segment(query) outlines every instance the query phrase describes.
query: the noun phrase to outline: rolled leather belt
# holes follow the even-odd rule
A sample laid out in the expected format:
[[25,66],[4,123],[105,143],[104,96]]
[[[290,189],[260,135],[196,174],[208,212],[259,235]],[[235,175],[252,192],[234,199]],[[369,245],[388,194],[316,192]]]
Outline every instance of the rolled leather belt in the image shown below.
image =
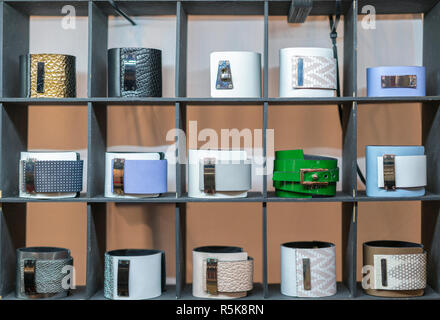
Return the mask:
[[247,252],[244,252],[242,248],[226,246],[206,246],[193,249],[193,296],[201,298],[209,298],[228,299],[245,297],[248,291],[251,291],[253,287],[253,259],[248,256]]
[[165,253],[160,250],[132,249],[125,249],[106,252],[105,257],[105,272],[104,295],[106,299],[121,300],[134,300],[149,299],[157,297],[161,295],[165,288],[166,277],[165,258]]
[[164,154],[160,152],[152,153],[106,153],[105,197],[127,198],[150,197],[157,197],[162,193],[167,192],[167,161],[164,157]]
[[334,244],[325,242],[313,241],[311,242],[292,242],[281,244],[281,293],[288,296],[303,297],[324,297],[336,294],[336,248]]
[[27,299],[50,298],[60,298],[69,295],[69,288],[63,283],[63,279],[67,276],[69,272],[63,268],[67,266],[73,266],[73,260],[68,249],[51,247],[29,247],[17,249],[16,290],[16,294],[17,298]]
[[161,50],[149,48],[113,48],[108,50],[108,93],[109,97],[162,97],[162,73]]
[[384,297],[409,297],[422,296],[426,287],[426,283],[427,273],[426,269],[427,261],[427,254],[424,250],[423,245],[415,243],[400,241],[374,241],[363,243],[363,253],[364,279],[362,283],[364,291],[370,295]]
[[390,67],[381,67],[367,68],[367,96],[372,97],[412,96],[426,96],[426,84],[425,67],[417,66],[392,66]]
[[188,193],[189,197],[202,198],[235,198],[247,196],[247,191],[251,189],[252,163],[247,158],[246,152],[242,150],[189,150],[189,187]]
[[331,97],[335,96],[337,86],[336,61],[333,56],[333,50],[328,48],[285,48],[280,50],[280,68],[279,93],[280,97]]
[[261,54],[256,52],[236,51],[229,51],[225,52],[212,52],[210,56],[211,97],[228,98],[257,98],[261,97]]
[[423,196],[425,193],[425,187],[427,183],[427,176],[426,157],[423,146],[366,146],[366,194],[370,197],[412,197]]
[[337,159],[328,157],[309,155],[304,155],[303,150],[285,150],[283,151],[276,151],[274,163],[273,182],[277,197],[294,198],[310,198],[314,196],[334,196],[336,192],[336,184],[339,179],[339,169],[337,165]]
[[42,198],[42,199],[51,198],[63,198],[76,197],[82,191],[83,185],[83,160],[79,159],[79,154],[75,152],[22,152],[19,165],[19,197]]
[[76,97],[76,75],[75,56],[59,54],[28,54],[20,56],[20,89],[21,97],[42,98],[63,98]]

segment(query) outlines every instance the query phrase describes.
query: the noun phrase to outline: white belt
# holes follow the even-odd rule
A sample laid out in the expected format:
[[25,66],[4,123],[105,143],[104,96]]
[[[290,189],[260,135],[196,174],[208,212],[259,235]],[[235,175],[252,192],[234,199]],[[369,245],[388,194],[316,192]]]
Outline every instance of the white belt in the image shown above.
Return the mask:
[[118,250],[110,251],[105,254],[105,274],[104,295],[107,299],[120,300],[135,300],[155,298],[161,295],[165,285],[165,255],[163,251],[157,250],[129,249],[127,250]]
[[[402,188],[421,187],[426,186],[427,182],[426,159],[426,155],[420,155],[416,156],[394,156],[394,164],[395,186],[397,188]],[[384,179],[384,157],[377,157],[378,168],[377,172],[378,174],[378,188],[385,188]],[[385,167],[385,173],[387,170]]]
[[292,242],[281,245],[281,293],[288,296],[303,297],[321,297],[330,296],[336,294],[336,249],[334,244],[322,242]]
[[246,296],[248,291],[252,290],[253,284],[253,259],[248,257],[248,254],[237,247],[229,247],[211,246],[209,247],[201,247],[193,249],[193,286],[192,288],[193,296],[203,298],[233,299]]
[[189,150],[188,189],[188,193],[189,197],[202,198],[231,198],[246,197],[248,189],[251,189],[251,161],[246,159],[246,152],[242,150]]

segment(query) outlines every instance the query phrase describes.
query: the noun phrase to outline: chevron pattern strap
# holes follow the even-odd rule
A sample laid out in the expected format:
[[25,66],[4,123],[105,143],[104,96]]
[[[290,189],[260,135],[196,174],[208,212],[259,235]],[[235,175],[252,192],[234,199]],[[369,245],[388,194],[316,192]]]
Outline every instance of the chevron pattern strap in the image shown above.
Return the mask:
[[336,61],[334,58],[330,58],[318,56],[292,56],[292,87],[295,89],[329,89],[336,90],[337,86],[336,69]]
[[[336,294],[336,257],[335,246],[327,248],[305,249],[296,249],[297,285],[297,291],[298,297],[324,297]],[[304,280],[303,259],[309,259],[310,263],[310,271],[311,287],[309,291],[304,284]]]

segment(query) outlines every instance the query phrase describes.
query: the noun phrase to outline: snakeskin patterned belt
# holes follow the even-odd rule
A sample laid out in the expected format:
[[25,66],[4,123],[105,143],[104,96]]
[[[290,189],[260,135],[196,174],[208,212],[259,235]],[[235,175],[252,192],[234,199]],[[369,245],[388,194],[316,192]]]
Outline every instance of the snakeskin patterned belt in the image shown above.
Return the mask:
[[339,179],[339,169],[337,165],[337,159],[327,157],[308,155],[304,155],[303,150],[287,150],[283,151],[276,151],[274,163],[273,182],[276,192],[276,196],[290,198],[310,198],[313,196],[334,196],[336,192],[336,183]]
[[162,97],[162,73],[161,50],[149,48],[114,48],[108,50],[108,97]]
[[73,266],[73,260],[68,249],[51,247],[29,247],[17,249],[16,294],[17,298],[27,299],[50,298],[59,298],[67,296],[70,290],[69,280],[73,279],[71,272],[65,267]]
[[227,299],[245,297],[249,291],[253,289],[253,261],[243,249],[238,247],[218,246],[207,246],[193,249],[193,296],[204,298],[212,298]]
[[325,242],[314,241],[310,242],[294,242],[286,243],[281,246],[281,293],[288,296],[303,297],[324,297],[336,294],[336,248],[334,244]]
[[422,245],[415,243],[399,241],[374,241],[363,243],[363,274],[362,287],[367,294],[375,296],[388,297],[409,297],[422,296],[426,287],[427,267],[427,254]]
[[165,252],[158,250],[132,249],[125,249],[123,250],[116,250],[110,251],[105,254],[105,272],[104,295],[106,299],[121,300],[133,300],[148,299],[160,296],[165,288],[166,273],[165,262]]
[[76,60],[75,56],[58,54],[29,54],[20,56],[20,78],[21,76],[20,87],[21,97],[40,98],[61,98],[76,97]]

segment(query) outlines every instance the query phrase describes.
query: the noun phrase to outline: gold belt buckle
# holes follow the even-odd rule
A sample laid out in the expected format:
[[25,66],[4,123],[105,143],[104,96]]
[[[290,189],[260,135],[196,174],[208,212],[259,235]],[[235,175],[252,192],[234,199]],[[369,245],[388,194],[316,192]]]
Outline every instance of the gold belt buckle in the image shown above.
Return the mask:
[[[329,171],[329,169],[320,168],[316,168],[312,169],[310,168],[306,168],[308,169],[300,169],[300,184],[303,185],[309,186],[314,185],[328,185],[328,182],[314,181],[304,181],[304,177],[305,173],[312,172],[322,172]],[[315,173],[312,177],[313,180],[317,180],[319,178],[318,177]]]
[[207,259],[206,280],[206,284],[207,292],[212,295],[216,295],[218,294],[217,275],[217,271],[218,259],[209,258]]

